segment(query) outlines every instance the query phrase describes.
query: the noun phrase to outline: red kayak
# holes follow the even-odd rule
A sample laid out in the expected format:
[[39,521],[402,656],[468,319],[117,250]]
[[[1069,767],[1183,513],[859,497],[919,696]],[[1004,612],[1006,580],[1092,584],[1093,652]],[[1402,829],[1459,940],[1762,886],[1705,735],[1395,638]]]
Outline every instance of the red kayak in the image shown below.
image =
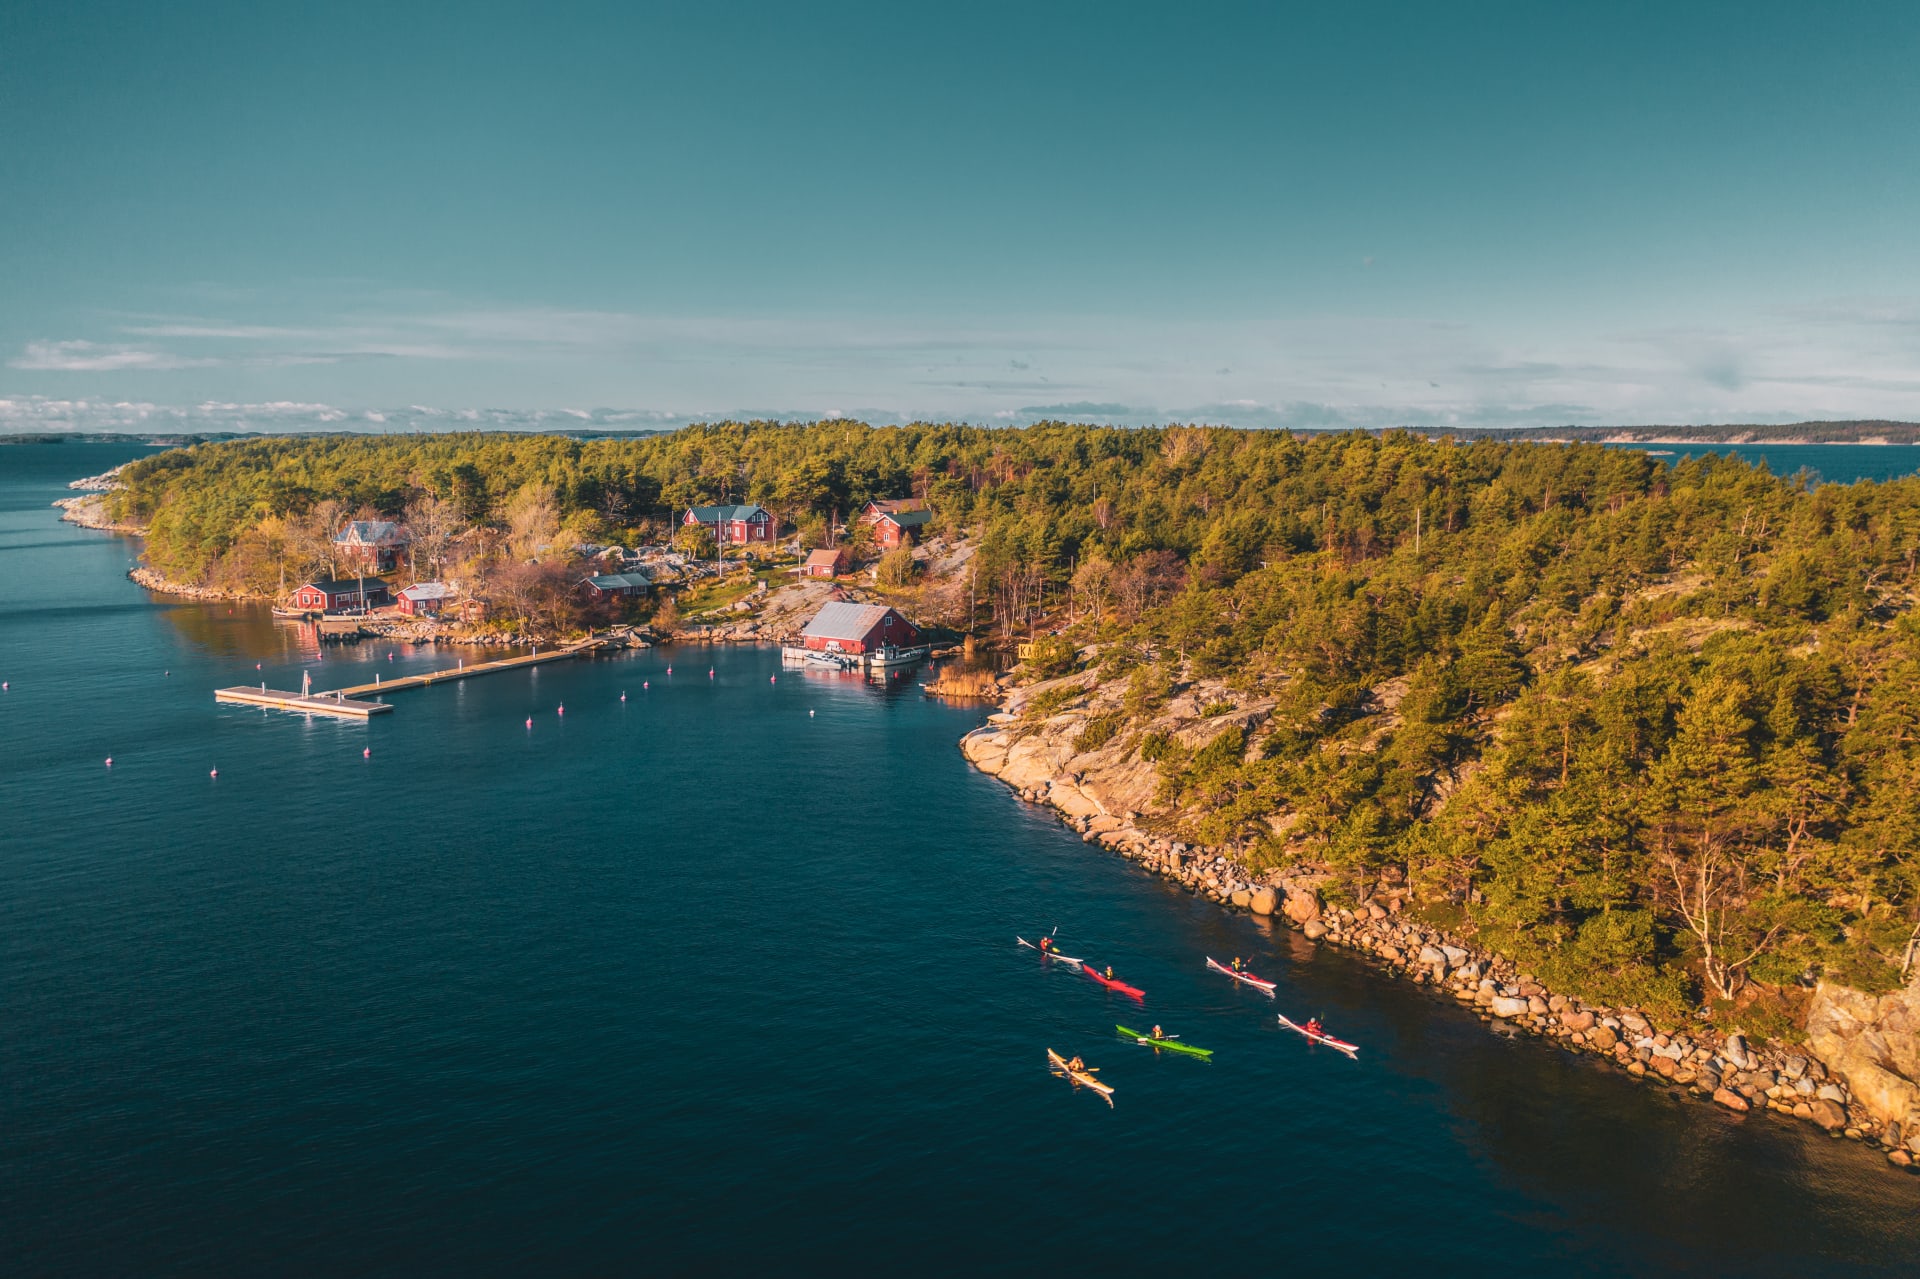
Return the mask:
[[1115,978],[1109,978],[1090,964],[1082,969],[1087,975],[1107,988],[1137,998],[1144,998],[1144,991]]

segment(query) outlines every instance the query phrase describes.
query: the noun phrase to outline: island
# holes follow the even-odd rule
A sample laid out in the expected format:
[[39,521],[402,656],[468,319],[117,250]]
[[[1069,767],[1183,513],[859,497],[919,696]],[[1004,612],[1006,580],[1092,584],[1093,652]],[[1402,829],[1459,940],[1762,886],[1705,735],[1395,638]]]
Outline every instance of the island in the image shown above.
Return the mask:
[[[775,638],[763,621],[791,591],[884,604],[965,644],[938,685],[995,699],[997,714],[962,745],[967,757],[1102,846],[1216,900],[1353,948],[1499,1024],[1550,1036],[1634,1075],[1738,1110],[1767,1109],[1880,1145],[1895,1166],[1920,1155],[1920,582],[1920,480],[1816,486],[1718,455],[1671,461],[1567,431],[1562,443],[1380,431],[1308,435],[1201,427],[1122,429],[1049,422],[1022,429],[721,422],[633,440],[493,434],[236,439],[158,453],[124,467],[98,503],[105,523],[143,530],[148,567],[164,585],[277,598],[287,582],[340,573],[339,530],[357,522],[396,577],[453,582],[502,624],[564,633],[614,608],[666,638]],[[608,549],[652,548],[685,571],[673,589],[591,599],[579,588]],[[1896,424],[1866,423],[1856,438],[1893,440]]]

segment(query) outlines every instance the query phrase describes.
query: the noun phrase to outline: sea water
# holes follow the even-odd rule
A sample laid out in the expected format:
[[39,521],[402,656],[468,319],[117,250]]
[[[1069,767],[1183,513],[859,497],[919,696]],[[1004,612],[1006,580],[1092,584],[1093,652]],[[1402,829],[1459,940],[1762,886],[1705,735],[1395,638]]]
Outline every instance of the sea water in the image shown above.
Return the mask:
[[[911,676],[883,683],[785,669],[767,648],[669,649],[559,664],[392,695],[393,713],[359,724],[214,704],[216,686],[335,687],[454,664],[456,653],[377,642],[324,650],[259,607],[155,599],[126,580],[133,543],[54,522],[65,480],[124,460],[125,450],[66,445],[0,447],[0,943],[0,1241],[10,1273],[823,1273],[870,1265],[909,1274],[1246,1272],[1312,1266],[1364,1274],[1911,1274],[1920,1255],[1920,1183],[1864,1147],[1767,1115],[1734,1116],[1529,1038],[1493,1034],[1467,1011],[1286,930],[1198,900],[1090,845],[964,763],[954,744],[984,713],[925,699]],[[1057,927],[1061,945],[1146,989],[1141,1004],[1013,944]],[[1047,1073],[1045,1049],[1083,1055],[1115,1089],[1114,1108]],[[1155,1053],[1115,1036],[1114,1024],[1161,1026],[1215,1052],[1211,1061]],[[1278,1028],[1275,1012],[1318,1017],[1362,1049],[1352,1061]],[[1279,984],[1272,1000],[1203,967],[1239,955]]]

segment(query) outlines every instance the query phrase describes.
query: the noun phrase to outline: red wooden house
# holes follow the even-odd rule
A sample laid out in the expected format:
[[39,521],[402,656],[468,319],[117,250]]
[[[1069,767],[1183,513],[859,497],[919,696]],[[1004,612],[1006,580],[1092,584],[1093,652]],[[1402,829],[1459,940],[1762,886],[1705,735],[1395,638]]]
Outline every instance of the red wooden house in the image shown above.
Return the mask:
[[802,632],[804,646],[811,650],[864,654],[890,647],[907,648],[921,644],[921,631],[891,607],[843,602],[826,604]]
[[651,579],[642,573],[629,573],[592,576],[582,580],[581,586],[594,599],[644,597],[650,593],[653,585]]
[[918,499],[869,500],[858,517],[858,523],[869,525],[874,529],[876,544],[886,551],[917,540],[921,529],[932,519],[932,512]]
[[776,537],[776,521],[771,514],[758,505],[693,506],[683,516],[683,525],[702,525],[713,531],[717,543],[722,546],[770,542]]
[[442,582],[424,582],[411,585],[398,592],[395,602],[402,613],[415,616],[437,616],[452,600],[454,592],[451,587]]
[[390,521],[353,521],[348,523],[334,539],[336,561],[347,570],[358,569],[369,573],[393,571],[411,542],[404,528]]
[[291,594],[290,603],[293,608],[331,612],[382,606],[391,602],[387,584],[378,578],[360,579],[320,579],[304,583]]
[[846,572],[850,565],[850,555],[846,547],[825,548],[813,550],[799,570],[801,576],[831,578]]

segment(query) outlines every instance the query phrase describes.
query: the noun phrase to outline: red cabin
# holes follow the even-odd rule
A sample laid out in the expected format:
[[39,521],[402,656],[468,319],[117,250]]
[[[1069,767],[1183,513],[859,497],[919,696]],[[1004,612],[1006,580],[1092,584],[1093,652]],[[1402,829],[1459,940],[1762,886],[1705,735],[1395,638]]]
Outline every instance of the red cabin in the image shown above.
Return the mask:
[[932,520],[932,512],[916,499],[870,500],[859,514],[858,522],[873,527],[877,545],[885,551],[917,540],[923,527]]
[[859,655],[890,648],[910,648],[922,643],[920,630],[889,606],[834,602],[824,606],[802,632],[805,647],[817,651],[832,651]]
[[683,525],[702,525],[713,531],[717,543],[722,546],[769,542],[775,539],[776,522],[771,514],[758,505],[724,505],[720,506],[695,506],[688,509],[683,519]]
[[316,580],[303,584],[291,594],[290,601],[293,608],[331,612],[382,606],[392,601],[386,583],[377,578],[362,579]]
[[801,576],[831,578],[846,572],[850,563],[850,555],[845,547],[829,549],[823,548],[812,551],[799,571]]

